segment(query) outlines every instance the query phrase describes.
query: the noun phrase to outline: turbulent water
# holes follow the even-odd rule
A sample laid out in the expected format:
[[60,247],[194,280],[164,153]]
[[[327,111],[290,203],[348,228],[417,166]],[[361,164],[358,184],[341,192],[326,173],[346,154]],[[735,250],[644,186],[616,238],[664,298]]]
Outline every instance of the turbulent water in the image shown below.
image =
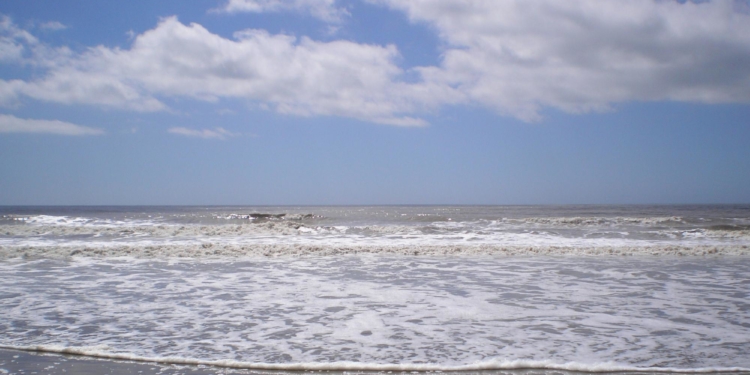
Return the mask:
[[750,371],[750,206],[669,206],[457,207],[0,207],[0,347],[85,354],[98,357],[283,370],[471,370],[528,368],[594,371]]
[[750,244],[750,206],[524,206],[454,207],[429,206],[425,207],[196,207],[0,208],[0,257],[41,256],[96,255],[152,257],[175,256],[203,257],[210,256],[283,255],[334,255],[359,253],[443,255],[456,253],[475,254],[584,254],[607,253],[630,254],[745,254]]

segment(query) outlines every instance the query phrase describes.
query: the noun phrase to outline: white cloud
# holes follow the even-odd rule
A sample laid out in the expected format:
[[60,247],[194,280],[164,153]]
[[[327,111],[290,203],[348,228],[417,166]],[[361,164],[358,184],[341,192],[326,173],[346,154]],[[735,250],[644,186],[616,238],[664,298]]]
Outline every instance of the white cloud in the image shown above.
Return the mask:
[[[50,68],[59,65],[67,60],[71,57],[72,53],[70,49],[66,47],[53,48],[41,42],[29,32],[18,27],[14,24],[10,17],[0,14],[0,63],[13,63],[27,65],[34,65],[43,68]],[[3,100],[0,96],[0,104]]]
[[330,115],[347,117],[380,123],[411,126],[425,124],[422,120],[403,115],[428,106],[419,96],[427,94],[432,96],[445,90],[438,87],[428,88],[398,82],[403,72],[393,61],[399,56],[395,46],[377,46],[344,41],[320,42],[304,37],[299,39],[286,35],[273,35],[261,30],[247,30],[235,33],[235,39],[229,39],[213,34],[198,24],[184,25],[173,17],[161,21],[157,27],[136,37],[130,49],[107,48],[102,46],[90,49],[80,55],[54,59],[46,75],[39,79],[30,81],[0,80],[0,102],[9,105],[23,95],[39,100],[70,104],[88,104],[141,111],[157,111],[167,109],[159,97],[187,97],[211,102],[226,98],[237,98],[268,104],[278,112],[302,116]]
[[104,133],[101,129],[91,128],[57,120],[48,120],[26,119],[19,118],[11,115],[0,115],[0,133],[44,133],[73,136],[94,135],[99,135]]
[[[212,33],[198,24],[183,25],[175,17],[165,18],[156,27],[134,37],[128,49],[99,46],[76,54],[65,48],[49,48],[5,17],[0,17],[0,62],[35,65],[38,73],[30,80],[0,80],[0,105],[18,105],[23,97],[71,105],[84,104],[146,112],[168,110],[168,100],[186,98],[214,103],[226,99],[244,99],[250,106],[298,116],[337,116],[396,126],[425,126],[422,114],[450,104],[481,105],[526,121],[539,121],[542,108],[553,108],[572,113],[607,110],[617,103],[636,101],[680,101],[706,103],[750,103],[750,15],[730,0],[680,3],[666,0],[576,1],[538,0],[368,0],[405,12],[413,22],[428,23],[445,43],[440,64],[405,71],[397,65],[401,55],[395,45],[371,45],[342,40],[326,42],[257,30],[242,30],[229,39]],[[234,0],[226,4],[225,11],[263,11],[337,9],[335,1]],[[405,82],[405,73],[412,73],[417,79]]]
[[22,61],[26,46],[33,46],[38,44],[38,40],[28,32],[17,27],[8,16],[0,15],[0,62],[18,62]]
[[228,0],[224,6],[218,9],[218,11],[230,13],[247,12],[259,13],[268,12],[295,11],[299,13],[308,14],[323,21],[331,23],[340,23],[349,13],[345,8],[336,6],[336,0]]
[[200,130],[181,127],[175,127],[168,129],[169,133],[192,137],[207,139],[218,139],[223,140],[229,137],[234,137],[240,135],[235,133],[230,132],[225,129],[221,127],[217,127],[213,129],[200,129]]
[[421,72],[429,83],[454,87],[466,95],[469,100],[528,121],[538,120],[540,108],[551,107],[574,113],[609,109],[610,104],[631,101],[682,101],[707,103],[750,102],[750,16],[731,0],[717,0],[706,2],[690,2],[634,0],[614,1],[588,0],[565,1],[553,0],[412,0],[370,0],[406,12],[412,21],[426,23],[434,27],[447,45],[439,67],[424,67]]

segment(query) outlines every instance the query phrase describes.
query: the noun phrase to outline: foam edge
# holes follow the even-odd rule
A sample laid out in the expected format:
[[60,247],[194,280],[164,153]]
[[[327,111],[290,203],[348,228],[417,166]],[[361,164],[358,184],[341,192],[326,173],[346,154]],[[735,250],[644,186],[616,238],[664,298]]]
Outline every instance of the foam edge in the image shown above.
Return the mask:
[[83,347],[69,347],[54,345],[20,346],[0,345],[0,349],[74,355],[95,358],[164,364],[191,365],[203,365],[226,368],[257,370],[298,371],[401,371],[434,372],[451,372],[497,370],[556,370],[592,373],[618,372],[661,373],[688,373],[692,374],[715,373],[729,373],[750,372],[750,368],[733,367],[723,368],[696,368],[692,369],[651,367],[647,368],[620,365],[612,363],[584,364],[575,362],[557,363],[549,361],[515,360],[505,360],[495,359],[464,365],[448,366],[436,364],[388,364],[349,362],[311,363],[255,363],[230,360],[206,360],[178,357],[148,357],[122,353],[113,353],[101,350],[107,346]]

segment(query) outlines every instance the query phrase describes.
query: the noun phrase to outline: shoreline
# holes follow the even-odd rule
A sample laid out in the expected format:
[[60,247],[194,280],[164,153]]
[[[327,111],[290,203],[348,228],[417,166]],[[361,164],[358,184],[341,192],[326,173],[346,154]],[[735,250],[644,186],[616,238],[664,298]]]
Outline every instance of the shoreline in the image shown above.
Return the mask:
[[0,348],[0,374],[27,374],[49,375],[65,373],[79,375],[130,375],[134,374],[145,375],[151,374],[166,375],[206,375],[221,374],[227,375],[252,374],[257,375],[269,373],[244,369],[228,369],[210,366],[168,364],[138,361],[101,358],[83,355],[57,353]]
[[404,368],[399,370],[397,365],[384,365],[383,369],[345,368],[324,369],[324,364],[318,368],[307,369],[292,365],[289,369],[281,368],[285,365],[266,364],[268,368],[252,368],[233,365],[227,360],[227,364],[201,363],[179,363],[165,358],[164,361],[137,358],[133,359],[113,358],[79,353],[74,350],[51,351],[0,348],[0,373],[7,374],[31,373],[41,375],[68,373],[79,375],[95,375],[106,374],[110,375],[141,374],[176,375],[180,374],[191,375],[209,375],[213,374],[232,375],[238,374],[269,375],[279,375],[313,373],[321,373],[342,375],[349,374],[432,374],[441,373],[467,375],[582,375],[591,374],[634,375],[657,374],[684,375],[704,374],[719,375],[749,375],[750,370],[737,368],[717,369],[668,369],[656,368],[628,369],[578,368],[574,365],[567,369],[565,365],[543,367],[523,366],[516,368],[472,368],[451,370]]

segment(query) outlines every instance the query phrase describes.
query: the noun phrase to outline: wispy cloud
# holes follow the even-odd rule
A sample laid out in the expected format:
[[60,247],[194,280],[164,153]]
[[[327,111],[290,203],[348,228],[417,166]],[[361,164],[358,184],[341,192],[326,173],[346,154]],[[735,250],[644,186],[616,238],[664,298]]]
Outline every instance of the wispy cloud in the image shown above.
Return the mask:
[[[38,44],[38,39],[28,32],[19,28],[15,25],[10,17],[4,15],[0,15],[0,62],[21,62],[23,59],[23,55],[30,46],[34,46]],[[0,100],[2,99],[0,95]]]
[[236,133],[231,132],[221,127],[217,127],[213,129],[191,129],[183,127],[174,127],[169,129],[168,128],[168,132],[174,134],[190,137],[200,138],[207,139],[215,139],[224,140],[230,137],[235,137],[241,135]]
[[350,13],[344,8],[336,5],[336,0],[228,0],[225,5],[213,11],[230,13],[247,12],[259,13],[268,12],[272,12],[291,11],[308,15],[329,23],[340,23]]
[[104,130],[87,127],[57,120],[22,119],[11,115],[0,115],[0,133],[42,133],[73,136],[97,135],[104,134]]
[[46,22],[39,25],[39,28],[43,30],[56,31],[63,30],[68,28],[67,26],[57,21],[48,21],[50,22]]

